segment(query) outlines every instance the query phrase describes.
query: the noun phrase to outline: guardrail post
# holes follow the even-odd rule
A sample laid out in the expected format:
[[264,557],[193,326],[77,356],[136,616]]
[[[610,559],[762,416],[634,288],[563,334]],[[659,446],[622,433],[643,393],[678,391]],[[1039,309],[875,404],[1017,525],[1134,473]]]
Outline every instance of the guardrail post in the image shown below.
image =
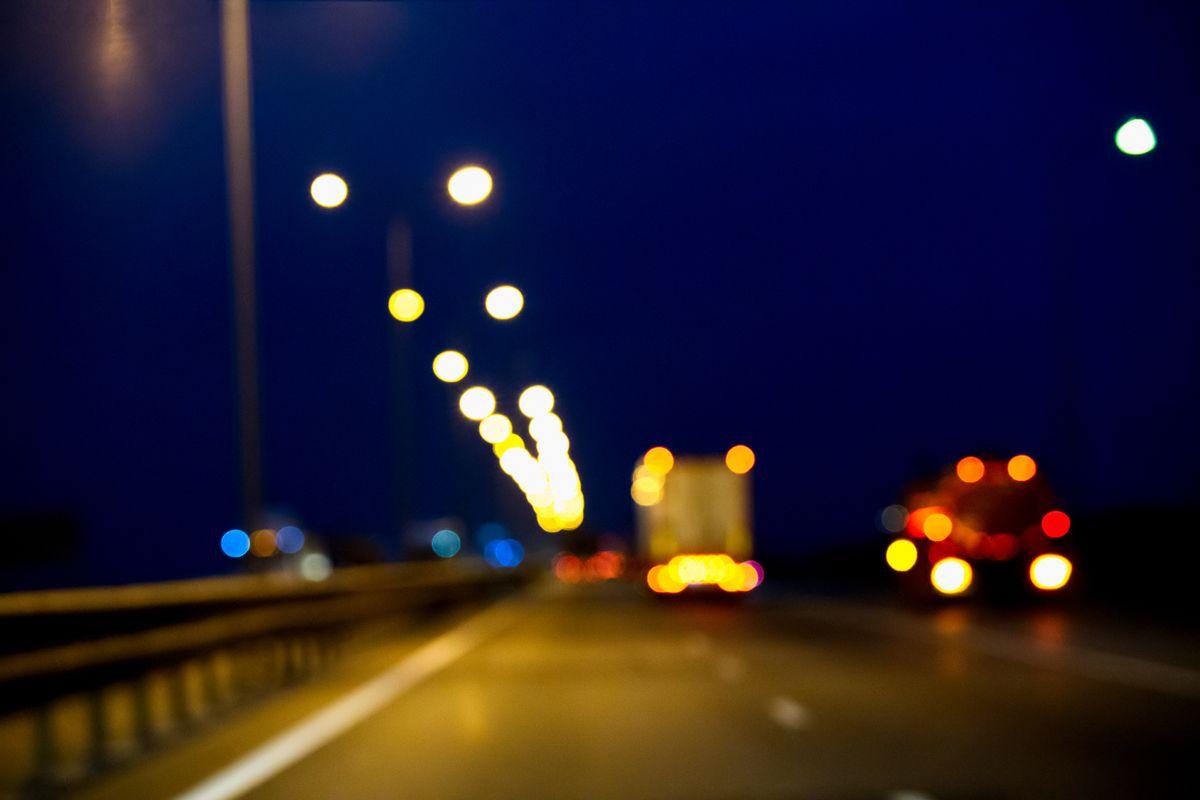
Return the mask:
[[187,702],[186,661],[168,670],[168,679],[172,720],[177,731],[182,731],[191,727],[192,721]]
[[34,719],[33,772],[32,782],[34,795],[53,785],[56,779],[57,761],[58,757],[52,708],[49,703],[36,708]]
[[150,697],[151,687],[151,678],[150,674],[145,674],[132,681],[133,720],[134,736],[139,748],[144,751],[149,749],[154,745],[155,736],[152,722]]
[[223,704],[221,694],[219,669],[216,654],[209,654],[200,663],[202,674],[204,697],[205,713],[211,715],[219,711]]
[[109,729],[103,689],[94,689],[88,693],[87,699],[88,715],[88,734],[89,738],[88,749],[89,753],[88,762],[91,772],[99,772],[107,765],[109,757]]

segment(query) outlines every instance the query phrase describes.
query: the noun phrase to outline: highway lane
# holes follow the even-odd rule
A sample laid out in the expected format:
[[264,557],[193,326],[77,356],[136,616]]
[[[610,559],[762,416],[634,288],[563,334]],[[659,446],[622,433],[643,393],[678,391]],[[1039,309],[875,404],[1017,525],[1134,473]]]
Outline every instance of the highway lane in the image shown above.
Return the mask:
[[[202,737],[91,788],[90,796],[172,796],[194,785],[213,789],[212,775],[231,777],[211,797],[482,797],[919,798],[1118,797],[1178,794],[1180,782],[1195,786],[1190,764],[1200,703],[1192,688],[1197,674],[1187,662],[1165,672],[1138,672],[1149,661],[1125,656],[1097,671],[1092,657],[1105,651],[1075,645],[1071,617],[1050,615],[1037,624],[1003,627],[982,614],[955,609],[924,615],[836,601],[762,597],[735,604],[653,602],[628,586],[605,585],[529,593],[472,619],[364,653],[335,674]],[[230,769],[288,735],[396,664],[407,665],[400,691],[385,695],[327,742],[306,742],[253,779]]]

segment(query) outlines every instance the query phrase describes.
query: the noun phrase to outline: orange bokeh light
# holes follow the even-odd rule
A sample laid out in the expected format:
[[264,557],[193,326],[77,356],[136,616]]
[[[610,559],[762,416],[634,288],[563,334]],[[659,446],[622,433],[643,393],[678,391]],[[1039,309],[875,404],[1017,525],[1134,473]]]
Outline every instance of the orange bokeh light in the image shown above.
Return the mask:
[[1014,480],[1020,482],[1024,482],[1033,478],[1037,470],[1037,465],[1033,458],[1027,455],[1021,454],[1012,457],[1007,464],[1007,470],[1010,477]]
[[949,516],[940,512],[936,512],[929,515],[925,519],[922,526],[922,531],[926,537],[932,541],[937,542],[944,540],[950,535],[953,529],[953,522]]
[[983,461],[977,457],[973,456],[968,456],[957,462],[956,469],[956,473],[959,479],[966,483],[975,483],[982,479],[985,473],[985,466]]
[[756,459],[754,452],[747,446],[739,444],[730,448],[725,457],[725,462],[728,468],[736,474],[744,474],[750,471],[754,466]]
[[646,452],[643,458],[643,462],[646,468],[653,473],[660,476],[664,476],[670,472],[674,465],[674,457],[670,450],[662,446],[655,446]]

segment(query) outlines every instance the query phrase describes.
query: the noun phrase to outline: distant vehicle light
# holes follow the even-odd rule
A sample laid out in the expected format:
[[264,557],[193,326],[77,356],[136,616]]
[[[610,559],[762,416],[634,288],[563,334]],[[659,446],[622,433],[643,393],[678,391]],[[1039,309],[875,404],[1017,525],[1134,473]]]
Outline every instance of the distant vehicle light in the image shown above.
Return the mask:
[[674,466],[674,456],[668,448],[661,446],[655,446],[648,450],[643,458],[643,464],[646,469],[660,476],[665,476],[671,471]]
[[932,568],[930,578],[933,587],[942,594],[951,595],[961,594],[970,587],[973,577],[973,570],[969,563],[956,557],[942,558]]
[[641,506],[647,507],[655,505],[661,501],[663,493],[663,487],[660,480],[652,476],[644,476],[636,479],[631,486],[631,496],[635,503]]
[[505,321],[515,318],[523,309],[524,301],[523,295],[519,289],[510,285],[501,285],[489,291],[485,298],[485,308],[488,314],[495,319]]
[[284,526],[279,529],[276,534],[276,544],[281,552],[289,554],[295,554],[303,548],[305,538],[303,533],[297,526]]
[[1046,536],[1053,538],[1060,538],[1068,533],[1070,529],[1071,523],[1070,517],[1065,513],[1059,510],[1052,510],[1043,516],[1041,523],[1042,529]]
[[1037,470],[1036,462],[1028,455],[1020,454],[1012,457],[1008,462],[1007,467],[1007,471],[1009,475],[1014,481],[1023,482],[1027,481],[1033,478]]
[[402,288],[395,291],[390,295],[388,303],[389,313],[397,320],[401,322],[413,322],[421,316],[425,308],[424,298],[418,292],[409,288]]
[[457,533],[448,529],[444,529],[436,532],[431,539],[431,548],[436,555],[441,558],[448,558],[452,557],[458,553],[461,547],[461,539]]
[[728,468],[736,474],[746,474],[753,468],[756,458],[752,449],[745,445],[738,444],[730,448],[725,457],[725,462]]
[[891,533],[899,533],[903,531],[908,522],[909,516],[908,510],[905,506],[897,504],[886,506],[880,513],[880,523],[884,530]]
[[949,516],[940,512],[935,512],[928,515],[925,519],[922,525],[922,531],[926,538],[934,542],[939,542],[944,540],[949,537],[953,529],[953,522]]
[[1139,118],[1131,118],[1120,126],[1116,132],[1114,138],[1116,145],[1121,152],[1133,156],[1139,156],[1151,152],[1156,146],[1157,140],[1152,128],[1146,120]]
[[1068,583],[1073,570],[1072,563],[1066,557],[1056,554],[1043,554],[1034,559],[1030,565],[1029,572],[1030,580],[1036,588],[1045,591],[1052,591],[1060,589]]
[[324,553],[312,552],[301,557],[299,568],[300,575],[307,580],[317,582],[323,581],[329,578],[333,572],[331,561]]
[[899,539],[892,542],[886,549],[885,558],[889,567],[898,572],[907,572],[915,566],[918,558],[918,550],[911,540],[905,539]]
[[453,350],[446,350],[437,354],[433,360],[432,367],[434,374],[440,381],[448,383],[456,383],[465,378],[469,370],[469,363],[466,357],[460,352]]
[[324,208],[330,209],[340,206],[346,199],[348,195],[348,187],[344,179],[333,173],[323,173],[314,178],[310,185],[310,194],[315,203]]
[[269,557],[277,551],[275,531],[270,529],[260,529],[251,534],[250,539],[251,543],[250,548],[252,554],[258,557]]
[[483,201],[491,194],[493,187],[493,181],[489,172],[483,168],[475,165],[470,165],[459,168],[451,175],[447,183],[447,190],[453,200],[462,205],[475,205]]
[[973,456],[967,456],[958,461],[956,468],[956,473],[959,479],[965,483],[976,483],[984,477],[985,471],[985,466],[983,461],[977,457]]
[[231,529],[223,534],[220,541],[220,546],[223,553],[232,558],[239,558],[244,556],[249,552],[251,543],[250,537],[245,531],[238,529]]

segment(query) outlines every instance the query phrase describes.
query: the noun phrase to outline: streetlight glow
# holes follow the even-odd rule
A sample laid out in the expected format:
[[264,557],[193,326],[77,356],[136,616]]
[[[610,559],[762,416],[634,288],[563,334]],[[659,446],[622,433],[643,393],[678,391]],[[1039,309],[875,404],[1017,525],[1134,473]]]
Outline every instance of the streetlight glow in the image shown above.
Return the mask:
[[509,320],[517,316],[523,308],[524,302],[523,294],[516,287],[509,285],[503,285],[492,289],[485,297],[485,309],[490,316],[501,321]]
[[339,206],[348,198],[348,187],[345,181],[339,176],[333,173],[324,173],[315,177],[310,185],[310,194],[315,203],[324,208],[335,208]]
[[440,352],[434,359],[432,365],[433,372],[438,379],[447,383],[455,383],[462,380],[467,375],[469,368],[468,360],[462,353],[452,350]]
[[477,205],[487,198],[491,193],[493,186],[492,178],[488,171],[476,165],[469,165],[460,168],[451,175],[447,183],[447,190],[453,200],[462,205]]
[[506,440],[513,431],[511,420],[506,415],[493,413],[482,420],[479,425],[479,432],[482,439],[489,444],[496,445]]
[[485,387],[475,386],[469,388],[463,392],[459,399],[459,407],[462,414],[473,421],[480,421],[494,412],[496,405],[495,395]]
[[740,475],[748,473],[753,467],[756,461],[756,457],[752,449],[747,446],[739,444],[730,448],[725,457],[725,462],[728,468],[733,472]]
[[531,419],[552,412],[554,404],[554,395],[547,387],[540,385],[535,385],[527,388],[519,395],[518,406],[522,414]]
[[1121,152],[1133,156],[1139,156],[1151,152],[1156,146],[1156,137],[1151,127],[1143,118],[1131,118],[1119,127],[1114,136],[1116,145]]
[[421,316],[425,308],[425,303],[422,296],[414,290],[406,288],[397,290],[389,297],[388,304],[389,311],[396,320],[403,322],[413,322]]

